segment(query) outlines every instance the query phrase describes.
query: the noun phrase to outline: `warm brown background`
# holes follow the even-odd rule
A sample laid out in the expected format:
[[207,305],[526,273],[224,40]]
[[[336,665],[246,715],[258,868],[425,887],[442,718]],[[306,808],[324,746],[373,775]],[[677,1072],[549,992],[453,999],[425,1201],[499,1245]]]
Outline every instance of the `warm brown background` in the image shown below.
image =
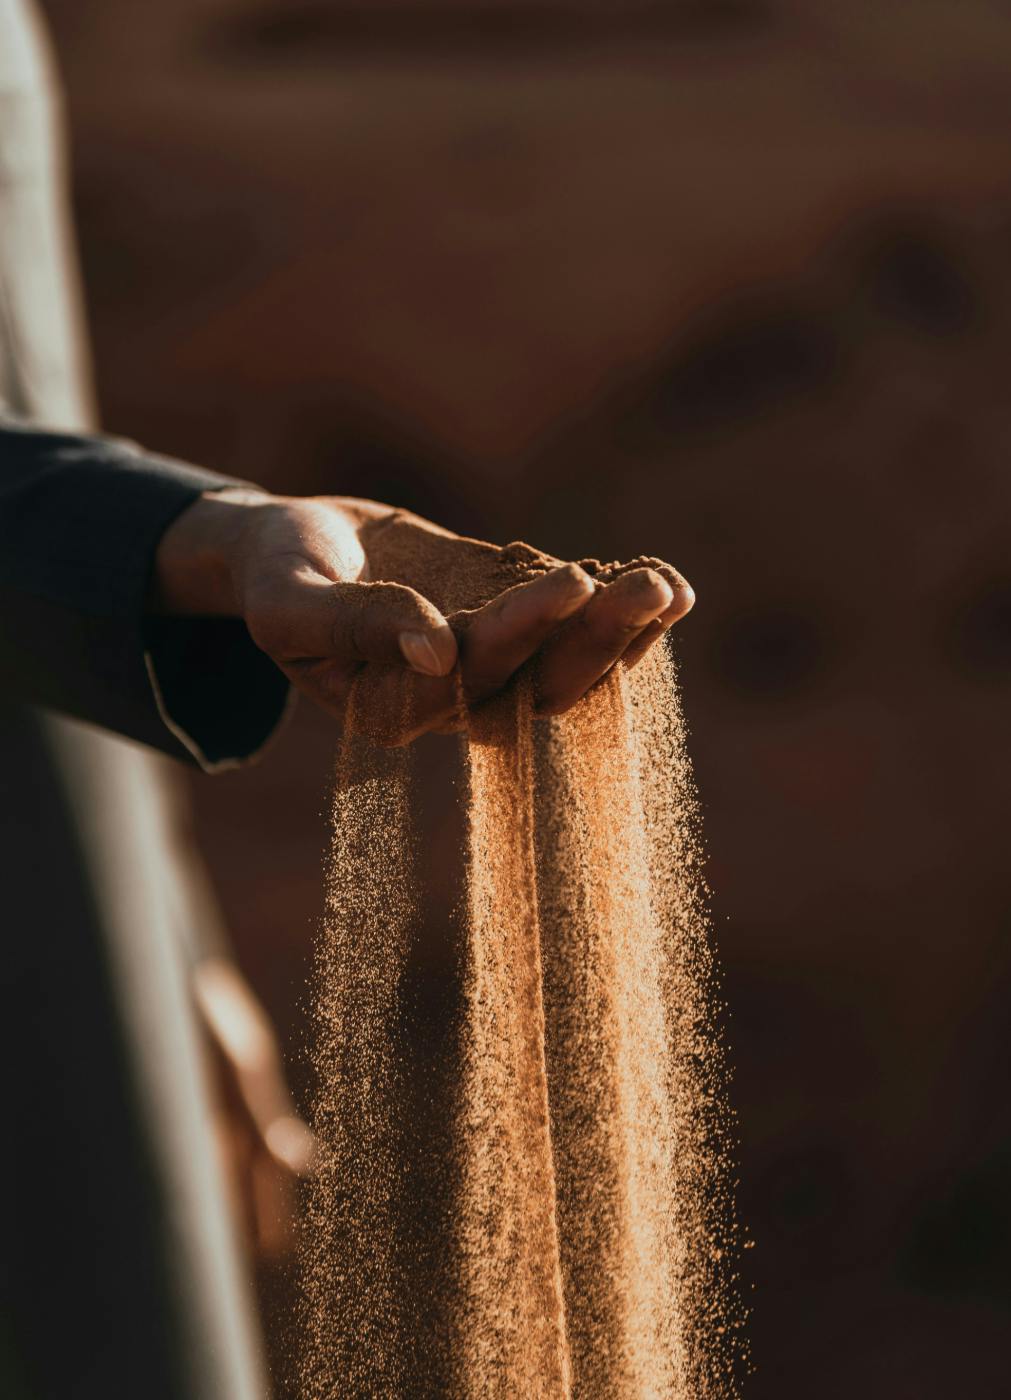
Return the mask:
[[[742,1211],[753,1232],[755,1400],[945,1400],[1006,1395],[1011,1252],[1009,1066],[1011,575],[1011,10],[994,0],[666,0],[443,0],[163,0],[47,0],[67,82],[75,141],[77,204],[106,423],[146,444],[283,489],[369,493],[502,541],[520,534],[560,554],[657,552],[678,562],[700,595],[678,643],[710,847],[741,1119]],[[303,980],[321,897],[322,816],[334,735],[305,709],[256,771],[193,783],[200,831],[243,963],[278,1023],[302,1092]],[[282,1330],[284,1289],[267,1289],[268,1326]]]

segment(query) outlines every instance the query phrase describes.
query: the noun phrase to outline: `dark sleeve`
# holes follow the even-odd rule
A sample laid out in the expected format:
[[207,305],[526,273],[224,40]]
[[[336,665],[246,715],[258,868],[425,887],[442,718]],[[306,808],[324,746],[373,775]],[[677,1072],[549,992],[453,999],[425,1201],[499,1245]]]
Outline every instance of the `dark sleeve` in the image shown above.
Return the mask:
[[171,521],[203,492],[236,484],[230,479],[147,453],[122,440],[38,430],[3,418],[0,422],[0,683],[10,695],[84,719],[175,756],[193,758],[211,770],[250,757],[267,739],[287,706],[288,684],[281,672],[252,642],[242,621],[228,618],[153,618],[144,613],[157,542]]

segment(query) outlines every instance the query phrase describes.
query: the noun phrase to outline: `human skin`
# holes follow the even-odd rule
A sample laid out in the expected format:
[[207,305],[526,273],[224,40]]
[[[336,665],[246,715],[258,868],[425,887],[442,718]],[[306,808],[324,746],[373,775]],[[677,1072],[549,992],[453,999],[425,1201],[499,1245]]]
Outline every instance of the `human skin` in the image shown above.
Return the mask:
[[343,719],[352,687],[380,742],[400,745],[431,729],[444,732],[460,726],[460,697],[475,706],[504,688],[520,668],[530,664],[538,713],[555,715],[569,709],[616,663],[632,664],[693,606],[693,590],[673,568],[655,561],[594,577],[578,564],[561,562],[524,546],[496,547],[461,537],[412,514],[353,497],[294,498],[235,488],[203,495],[169,526],[156,553],[152,606],[163,613],[241,616],[254,640],[298,689],[338,719]]

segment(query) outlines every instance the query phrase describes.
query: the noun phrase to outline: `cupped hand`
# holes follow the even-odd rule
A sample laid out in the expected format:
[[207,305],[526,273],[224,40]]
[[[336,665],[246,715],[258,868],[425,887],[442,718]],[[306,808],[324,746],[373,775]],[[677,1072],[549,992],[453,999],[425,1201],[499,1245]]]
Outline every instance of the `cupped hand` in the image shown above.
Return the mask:
[[[197,595],[207,594],[194,567],[186,574],[185,511],[174,551],[176,600],[183,611],[237,611],[245,620],[252,637],[301,691],[343,721],[353,692],[355,719],[379,744],[403,744],[429,730],[450,730],[464,724],[464,712],[502,690],[522,667],[531,667],[537,711],[556,715],[571,707],[619,661],[633,665],[694,603],[693,591],[673,567],[654,560],[603,568],[594,562],[564,563],[521,544],[499,547],[462,537],[407,512],[352,498],[282,498],[237,491],[207,495],[191,533],[205,539],[203,578],[214,576],[218,607],[197,606]],[[172,539],[167,546],[169,588],[164,602],[172,606]]]

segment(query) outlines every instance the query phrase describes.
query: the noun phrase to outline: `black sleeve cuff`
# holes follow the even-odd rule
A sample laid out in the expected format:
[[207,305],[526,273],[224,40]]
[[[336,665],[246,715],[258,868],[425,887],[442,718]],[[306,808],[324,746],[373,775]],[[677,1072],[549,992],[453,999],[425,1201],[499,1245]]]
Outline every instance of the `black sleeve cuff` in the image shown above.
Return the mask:
[[75,716],[213,770],[251,757],[269,738],[286,708],[289,684],[274,664],[253,644],[241,620],[146,617],[146,605],[156,548],[169,524],[202,493],[242,483],[146,452],[117,439],[51,432],[0,419],[0,679],[22,698]]
[[213,772],[236,766],[257,753],[276,729],[287,711],[292,694],[284,674],[252,641],[244,623],[237,618],[149,618],[146,627],[148,674],[158,710],[168,732],[206,771]]

